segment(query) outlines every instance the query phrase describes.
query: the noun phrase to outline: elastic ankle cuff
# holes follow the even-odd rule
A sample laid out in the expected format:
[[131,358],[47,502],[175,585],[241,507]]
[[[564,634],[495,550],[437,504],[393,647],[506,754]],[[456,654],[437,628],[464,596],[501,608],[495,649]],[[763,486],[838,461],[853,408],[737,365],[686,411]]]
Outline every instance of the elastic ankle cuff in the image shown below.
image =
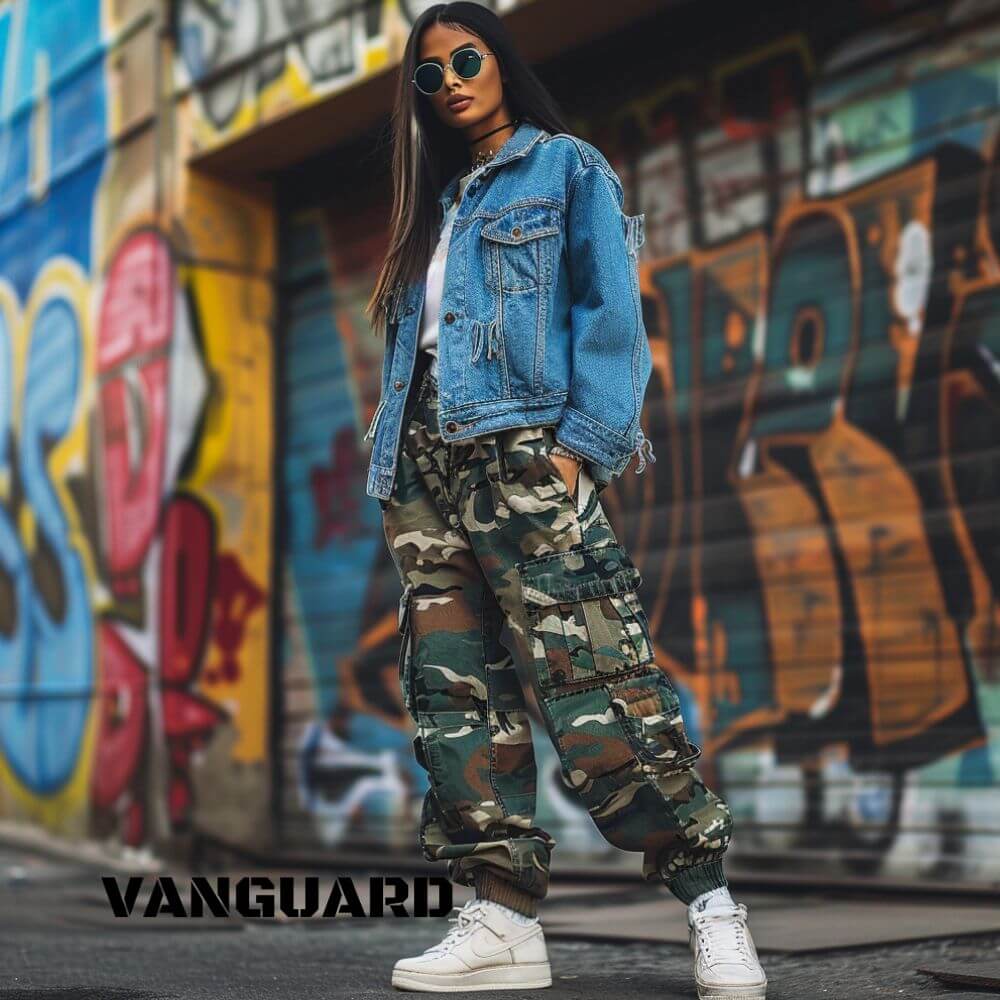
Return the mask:
[[668,889],[679,899],[686,904],[690,904],[696,897],[713,889],[726,887],[728,884],[721,861],[714,861],[683,870],[674,877],[666,882]]
[[509,907],[529,917],[537,916],[537,899],[496,874],[486,867],[476,870],[474,877],[477,898],[490,900]]

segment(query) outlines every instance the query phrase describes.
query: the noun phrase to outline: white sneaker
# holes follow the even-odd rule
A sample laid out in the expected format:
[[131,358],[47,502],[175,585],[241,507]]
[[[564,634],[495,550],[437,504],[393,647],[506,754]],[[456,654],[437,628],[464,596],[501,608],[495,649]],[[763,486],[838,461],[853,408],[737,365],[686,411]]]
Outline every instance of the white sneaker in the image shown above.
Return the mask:
[[392,986],[403,990],[448,992],[496,989],[532,989],[552,986],[551,971],[541,925],[536,919],[526,926],[510,919],[500,908],[480,899],[471,899],[450,920],[456,923],[441,942],[418,956],[399,960],[393,968]]
[[747,923],[747,907],[743,904],[724,903],[709,906],[700,913],[689,915],[689,943],[695,958],[695,975],[699,1000],[762,1000],[766,995],[767,979],[758,957]]

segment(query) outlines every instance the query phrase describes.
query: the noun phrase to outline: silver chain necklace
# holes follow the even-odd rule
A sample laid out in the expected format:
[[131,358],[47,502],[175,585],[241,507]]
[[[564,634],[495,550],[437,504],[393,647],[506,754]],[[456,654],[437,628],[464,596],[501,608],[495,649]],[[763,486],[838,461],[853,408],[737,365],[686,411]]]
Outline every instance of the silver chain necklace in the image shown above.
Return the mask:
[[[480,150],[474,155],[472,165],[474,169],[479,167],[486,163],[495,156],[500,147],[495,148],[497,149]],[[515,119],[510,122],[504,124],[491,131],[496,132],[513,126],[515,129],[521,120]],[[485,136],[481,136],[480,139],[485,138]],[[485,135],[493,134],[489,132]]]

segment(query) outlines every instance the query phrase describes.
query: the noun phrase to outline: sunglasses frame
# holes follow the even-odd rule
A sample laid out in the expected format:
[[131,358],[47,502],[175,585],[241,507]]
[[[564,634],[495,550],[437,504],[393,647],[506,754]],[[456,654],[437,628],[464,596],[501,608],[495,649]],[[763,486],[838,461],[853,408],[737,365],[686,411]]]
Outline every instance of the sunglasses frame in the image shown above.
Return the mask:
[[[428,60],[417,65],[414,72],[411,82],[418,91],[426,96],[432,96],[440,91],[445,84],[445,69],[450,67],[455,75],[464,80],[475,79],[481,70],[482,61],[494,55],[491,51],[482,52],[472,43],[454,52],[446,65],[442,67],[436,62]],[[456,70],[453,64],[453,59],[458,55],[471,49],[481,58],[480,68],[472,77],[465,77]],[[424,65],[432,65],[440,69],[442,74],[441,84],[434,92],[428,92],[422,89],[416,82],[416,75]]]

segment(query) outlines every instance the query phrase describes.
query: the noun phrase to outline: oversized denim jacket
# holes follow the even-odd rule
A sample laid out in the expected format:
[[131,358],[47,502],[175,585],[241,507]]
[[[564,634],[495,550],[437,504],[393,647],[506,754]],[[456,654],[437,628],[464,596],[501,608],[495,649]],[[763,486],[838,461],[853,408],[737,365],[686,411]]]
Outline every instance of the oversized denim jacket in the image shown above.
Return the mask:
[[[644,214],[625,215],[623,185],[596,146],[567,133],[552,134],[525,120],[467,186],[453,223],[441,300],[438,349],[439,418],[442,440],[454,442],[519,426],[554,425],[556,440],[586,458],[598,491],[623,472],[637,453],[641,472],[652,448],[639,427],[642,404],[652,367],[638,284],[638,251],[644,240]],[[426,284],[425,280],[395,288],[388,303],[380,401],[364,439],[374,438],[367,484],[367,494],[387,501],[392,491],[400,450],[403,409],[414,370]],[[441,215],[454,198],[463,168],[452,177],[440,196]]]

